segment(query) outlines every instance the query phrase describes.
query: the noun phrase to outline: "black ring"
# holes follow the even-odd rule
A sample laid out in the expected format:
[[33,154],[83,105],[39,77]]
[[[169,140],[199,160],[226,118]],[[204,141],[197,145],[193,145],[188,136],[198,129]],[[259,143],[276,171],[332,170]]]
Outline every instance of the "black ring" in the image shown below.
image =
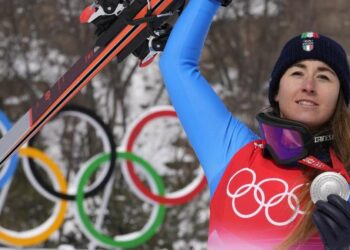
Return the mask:
[[[84,194],[84,198],[91,197],[95,195],[103,188],[104,188],[107,183],[110,179],[113,173],[115,168],[116,158],[116,145],[114,141],[113,136],[108,126],[103,122],[101,118],[97,116],[94,112],[86,108],[80,106],[74,105],[68,105],[59,110],[58,114],[65,112],[72,111],[76,112],[81,113],[88,116],[97,122],[107,136],[111,150],[110,155],[110,162],[108,170],[106,174],[103,178],[101,182],[92,189]],[[46,191],[52,195],[61,199],[74,201],[76,199],[76,195],[72,194],[67,194],[59,192],[49,185],[39,172],[37,167],[33,159],[29,158],[28,160],[29,166],[32,172],[35,179]],[[38,134],[29,140],[28,145],[32,147],[35,141]]]

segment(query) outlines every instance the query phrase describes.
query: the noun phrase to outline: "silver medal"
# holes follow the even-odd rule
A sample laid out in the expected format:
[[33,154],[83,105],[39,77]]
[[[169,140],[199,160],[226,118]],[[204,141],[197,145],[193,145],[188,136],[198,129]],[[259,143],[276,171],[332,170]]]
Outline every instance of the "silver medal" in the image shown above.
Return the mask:
[[310,193],[312,201],[315,203],[319,200],[327,201],[327,196],[331,194],[336,194],[343,198],[346,202],[349,198],[350,193],[349,186],[348,182],[347,181],[341,174],[333,172],[324,172],[316,177],[313,181],[310,188]]

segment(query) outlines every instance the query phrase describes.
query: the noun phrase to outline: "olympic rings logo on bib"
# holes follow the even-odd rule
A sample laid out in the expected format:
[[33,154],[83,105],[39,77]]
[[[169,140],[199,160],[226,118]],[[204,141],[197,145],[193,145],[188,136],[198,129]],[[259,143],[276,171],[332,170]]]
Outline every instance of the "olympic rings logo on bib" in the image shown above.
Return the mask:
[[[285,180],[277,178],[266,178],[257,183],[257,177],[255,171],[249,168],[242,168],[242,169],[233,174],[229,180],[226,189],[226,195],[232,199],[232,209],[235,215],[243,219],[251,218],[257,216],[261,213],[265,216],[266,220],[271,224],[275,226],[284,226],[293,222],[297,216],[306,213],[300,209],[298,196],[294,193],[304,185],[304,184],[297,185],[290,191],[288,184]],[[273,207],[283,206],[283,208],[289,208],[291,213],[290,217],[284,220],[279,220],[275,219],[270,211]],[[265,194],[263,186],[267,184],[281,186],[281,192],[273,195],[272,197],[267,198]],[[240,199],[248,197],[252,198],[254,202],[249,202],[250,206],[250,210],[244,208],[244,212],[240,210]],[[232,188],[232,183],[238,179],[244,179],[239,177],[245,173],[244,180],[249,182],[238,187]],[[250,178],[246,178],[248,174]]]
[[[144,159],[132,152],[134,143],[145,125],[159,118],[177,120],[176,114],[173,108],[169,106],[163,106],[151,109],[145,113],[130,126],[121,146],[117,152],[112,134],[102,120],[92,112],[84,108],[73,106],[67,106],[57,114],[61,117],[74,117],[83,121],[93,128],[101,141],[102,152],[92,156],[79,167],[79,171],[75,176],[73,182],[68,183],[58,163],[44,152],[35,147],[35,138],[29,141],[29,147],[20,148],[19,152],[7,161],[0,172],[0,214],[12,181],[12,178],[16,171],[20,156],[22,161],[25,175],[34,189],[47,199],[56,204],[50,217],[40,225],[30,230],[19,232],[0,227],[0,241],[8,246],[24,247],[36,245],[48,240],[54,232],[60,228],[64,222],[65,215],[68,210],[68,201],[75,202],[74,216],[86,237],[95,245],[110,248],[129,248],[136,247],[151,239],[161,226],[165,217],[165,205],[179,205],[190,201],[203,190],[206,184],[203,171],[198,167],[196,171],[197,175],[192,182],[179,190],[167,194],[164,182],[152,165]],[[106,209],[111,193],[116,171],[120,171],[115,166],[116,160],[121,162],[121,172],[132,191],[144,202],[150,203],[150,218],[140,230],[125,234],[109,236],[101,231],[105,213],[103,209]],[[90,220],[89,210],[84,205],[86,198],[95,196],[100,190],[104,190],[103,199],[100,206],[101,212],[97,213],[95,223]],[[3,135],[12,127],[11,123],[4,113],[0,112],[0,129]],[[139,171],[149,184],[150,189],[145,187],[139,178]],[[41,176],[42,169],[46,173],[53,185],[48,185],[46,179]],[[89,180],[94,173],[97,177],[93,183],[88,185]]]

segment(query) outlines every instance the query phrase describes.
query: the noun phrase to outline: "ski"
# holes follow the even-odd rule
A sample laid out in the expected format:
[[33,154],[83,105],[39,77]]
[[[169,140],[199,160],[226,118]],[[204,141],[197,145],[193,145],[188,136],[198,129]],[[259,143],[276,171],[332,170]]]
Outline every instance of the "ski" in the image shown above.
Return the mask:
[[[106,25],[102,26],[106,29],[101,31],[94,47],[83,56],[39,99],[34,104],[14,125],[0,140],[0,168],[7,159],[22,145],[38,132],[47,122],[89,82],[114,58],[120,62],[133,52],[133,54],[143,46],[148,46],[152,39],[147,40],[154,35],[154,30],[162,26],[169,17],[176,11],[182,8],[186,0],[135,0],[131,3],[123,2],[125,9],[121,8],[118,13],[113,13],[108,17],[111,21]],[[87,18],[85,15],[80,21],[88,22]],[[153,54],[152,56],[146,55],[145,58],[154,58]],[[90,14],[94,14],[94,9],[90,9]],[[150,64],[149,63],[140,63],[140,66]],[[87,8],[98,8],[93,5]]]

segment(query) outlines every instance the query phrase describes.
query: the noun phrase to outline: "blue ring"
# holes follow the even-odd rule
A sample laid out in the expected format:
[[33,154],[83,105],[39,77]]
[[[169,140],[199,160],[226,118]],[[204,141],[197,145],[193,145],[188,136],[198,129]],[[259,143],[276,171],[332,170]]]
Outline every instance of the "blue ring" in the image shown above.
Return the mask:
[[[6,171],[0,179],[0,189],[2,189],[12,177],[14,174],[17,167],[19,158],[18,159],[18,154],[14,154],[10,159],[11,160],[7,161],[3,169],[5,169],[2,171]],[[8,118],[1,110],[0,113],[0,131],[4,134],[9,130],[11,129],[12,125],[11,121]]]

